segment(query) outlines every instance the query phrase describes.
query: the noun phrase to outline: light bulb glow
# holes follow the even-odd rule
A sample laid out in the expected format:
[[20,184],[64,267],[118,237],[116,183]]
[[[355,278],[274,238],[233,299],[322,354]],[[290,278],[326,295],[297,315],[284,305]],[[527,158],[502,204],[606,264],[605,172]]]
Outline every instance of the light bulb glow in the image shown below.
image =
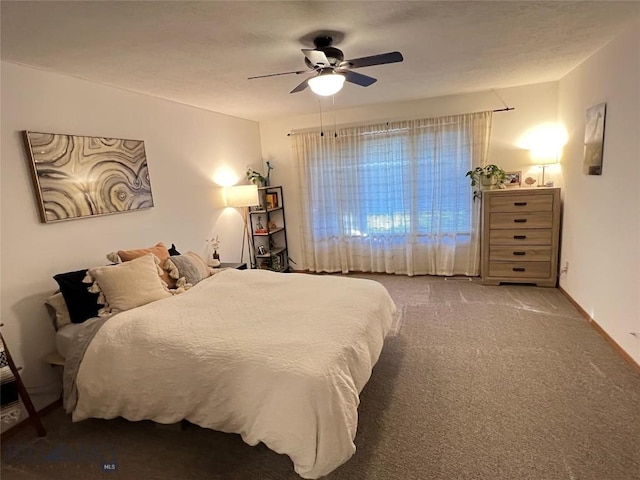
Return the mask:
[[323,96],[329,96],[334,94],[341,90],[345,81],[345,77],[343,75],[332,73],[327,74],[321,74],[308,80],[308,84],[312,91],[318,95]]
[[568,139],[568,135],[566,130],[563,125],[550,122],[533,127],[523,134],[518,141],[517,145],[521,148],[529,150],[532,161],[536,164],[551,164],[559,162],[562,155],[562,150]]

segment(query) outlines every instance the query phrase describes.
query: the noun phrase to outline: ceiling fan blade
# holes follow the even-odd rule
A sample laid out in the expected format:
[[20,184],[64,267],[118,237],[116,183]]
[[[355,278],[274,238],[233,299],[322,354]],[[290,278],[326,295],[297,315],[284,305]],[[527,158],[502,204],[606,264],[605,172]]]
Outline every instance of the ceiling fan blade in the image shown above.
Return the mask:
[[358,68],[391,63],[402,62],[403,58],[402,54],[396,51],[387,53],[376,55],[348,60],[346,60],[340,64],[339,68]]
[[311,72],[313,70],[304,70],[300,71],[295,71],[285,72],[270,74],[256,76],[248,77],[248,80],[262,78],[292,74],[299,74]]
[[342,71],[338,69],[336,72],[344,75],[346,81],[365,87],[369,86],[376,82],[378,79],[348,70]]
[[330,63],[325,53],[321,51],[314,49],[302,49],[302,51],[305,56],[313,66],[330,67]]
[[296,93],[301,91],[307,88],[309,79],[306,79],[302,82],[291,91],[290,93]]

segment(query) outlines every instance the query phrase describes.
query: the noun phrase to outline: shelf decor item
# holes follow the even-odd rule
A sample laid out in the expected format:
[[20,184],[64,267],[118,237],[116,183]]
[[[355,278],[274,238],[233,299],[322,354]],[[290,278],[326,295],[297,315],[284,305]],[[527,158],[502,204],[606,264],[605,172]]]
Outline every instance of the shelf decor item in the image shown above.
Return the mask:
[[266,207],[267,209],[271,209],[278,208],[278,202],[277,195],[274,193],[269,193],[265,195],[265,199]]
[[220,263],[220,258],[218,252],[216,251],[220,248],[220,243],[217,235],[215,239],[211,239],[207,240],[207,241],[213,250],[212,257],[212,258],[209,262],[209,266],[214,267],[219,267],[221,262]]
[[521,179],[522,171],[512,171],[510,172],[505,172],[505,177],[504,184],[507,188],[520,187],[521,185]]
[[267,232],[267,230],[262,223],[262,217],[260,216],[258,216],[255,228],[255,233],[260,234],[266,234]]
[[265,178],[261,173],[256,171],[251,168],[248,168],[246,173],[246,177],[248,181],[249,181],[253,184],[259,186],[263,186],[265,182]]
[[247,180],[256,185],[261,187],[265,187],[270,186],[270,173],[273,168],[270,161],[266,161],[267,171],[266,177],[259,172],[252,168],[248,168],[246,172],[246,176]]
[[48,223],[138,210],[154,207],[144,144],[141,140],[118,139],[23,131],[42,223]]
[[265,178],[264,185],[266,187],[270,186],[270,173],[273,168],[270,161],[266,161],[267,170],[267,174]]

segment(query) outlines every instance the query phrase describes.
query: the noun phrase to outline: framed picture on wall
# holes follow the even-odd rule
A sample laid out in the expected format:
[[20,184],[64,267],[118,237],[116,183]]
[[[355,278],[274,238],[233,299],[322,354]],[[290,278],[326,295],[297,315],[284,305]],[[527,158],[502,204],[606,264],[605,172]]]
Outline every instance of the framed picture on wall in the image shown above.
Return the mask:
[[47,223],[139,210],[154,207],[145,149],[143,141],[102,137],[94,137],[24,131],[24,138],[42,222]]
[[589,175],[602,175],[603,152],[606,109],[606,103],[601,103],[588,109],[586,113],[584,149],[583,173]]
[[521,185],[521,178],[522,172],[520,171],[513,171],[509,172],[505,172],[506,177],[505,178],[504,185],[509,188],[516,187],[520,187]]

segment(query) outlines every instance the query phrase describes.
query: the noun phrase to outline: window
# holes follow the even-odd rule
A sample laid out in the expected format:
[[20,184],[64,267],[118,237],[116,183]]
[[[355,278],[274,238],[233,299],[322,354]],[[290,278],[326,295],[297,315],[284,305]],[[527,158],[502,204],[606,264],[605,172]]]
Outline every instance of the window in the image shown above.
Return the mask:
[[[441,245],[451,243],[469,246],[475,239],[476,209],[465,173],[474,166],[480,164],[488,142],[486,113],[469,115],[483,117],[479,120],[483,125],[480,146],[476,134],[478,129],[467,116],[462,116],[340,130],[337,135],[295,134],[294,141],[301,173],[300,181],[305,192],[302,207],[305,219],[305,248],[313,253],[326,248],[331,255],[345,258],[340,271],[357,269],[348,262],[350,257],[375,256],[381,253],[371,245],[386,245],[393,250],[391,258],[410,257],[398,273],[413,270],[407,266],[418,255],[433,256],[433,248],[442,250]],[[311,262],[317,262],[315,253]]]

